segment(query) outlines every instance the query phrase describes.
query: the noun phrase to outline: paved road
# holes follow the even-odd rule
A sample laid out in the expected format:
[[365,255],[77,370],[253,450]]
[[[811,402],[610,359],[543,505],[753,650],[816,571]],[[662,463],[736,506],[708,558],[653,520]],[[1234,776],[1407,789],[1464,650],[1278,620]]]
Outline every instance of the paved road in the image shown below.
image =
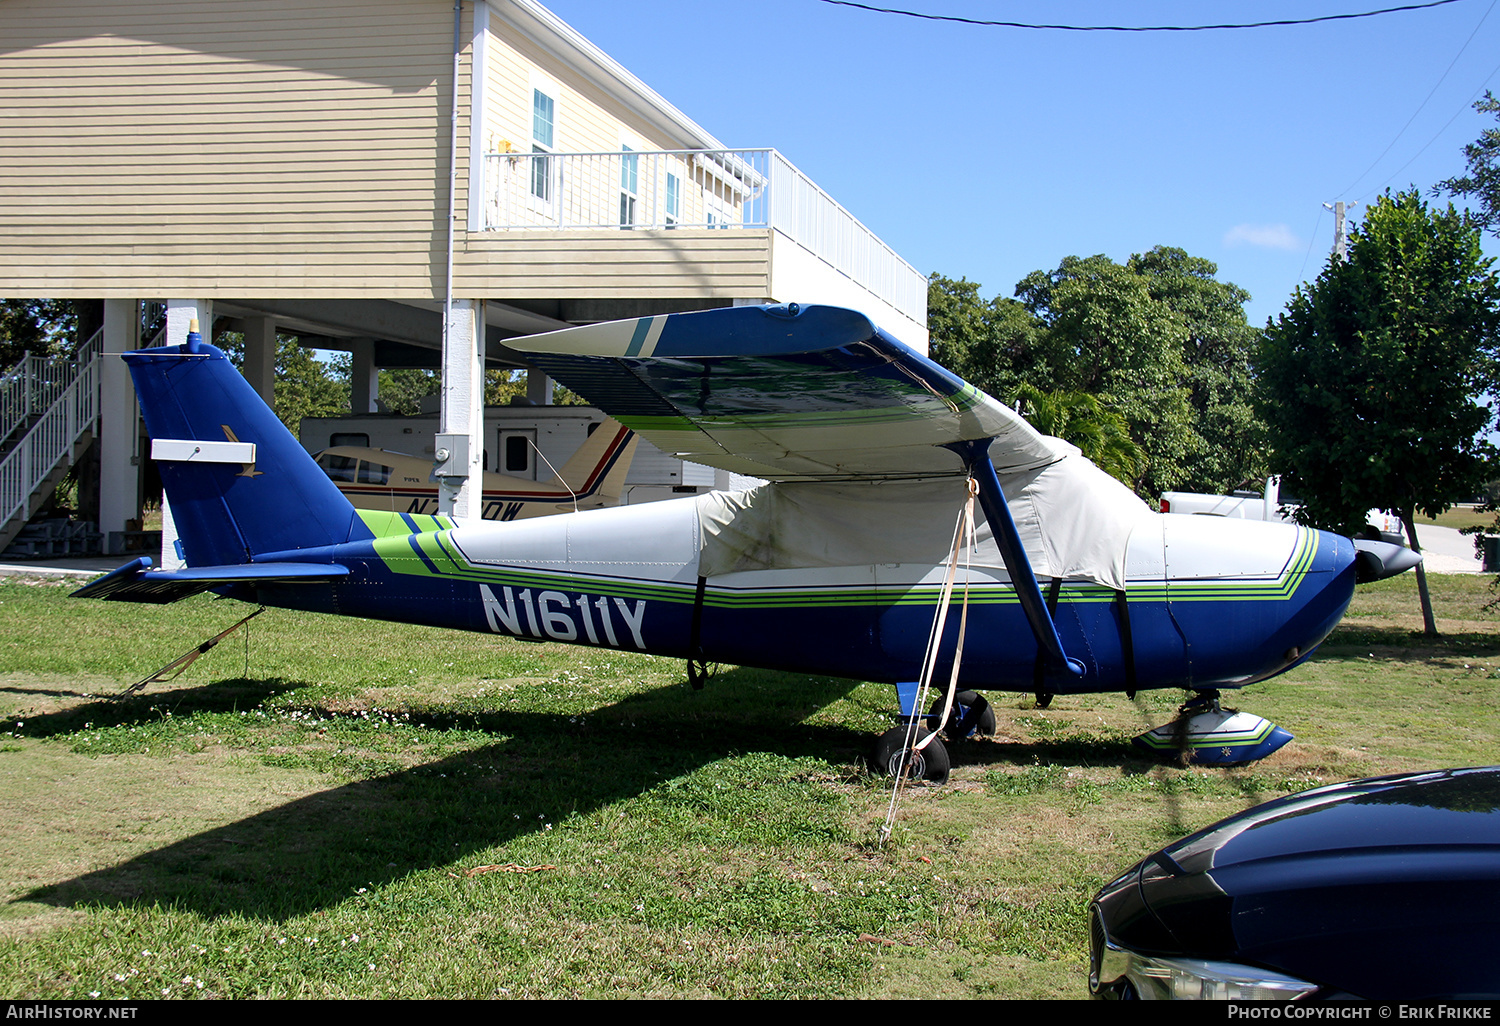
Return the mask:
[[1416,529],[1418,541],[1422,549],[1427,570],[1436,573],[1482,573],[1482,563],[1475,553],[1473,537],[1463,535],[1455,529],[1433,525],[1417,525]]

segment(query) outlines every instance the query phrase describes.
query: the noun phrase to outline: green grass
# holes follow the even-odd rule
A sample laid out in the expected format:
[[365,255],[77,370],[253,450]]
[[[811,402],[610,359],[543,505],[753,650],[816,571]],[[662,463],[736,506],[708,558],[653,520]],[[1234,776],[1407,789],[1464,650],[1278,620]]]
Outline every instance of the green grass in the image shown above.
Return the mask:
[[1467,527],[1488,527],[1495,522],[1495,513],[1483,513],[1470,506],[1459,506],[1451,508],[1434,519],[1419,514],[1414,517],[1415,524],[1419,527],[1424,524],[1442,526],[1460,530]]
[[1177,694],[1059,698],[1045,711],[1027,699],[994,694],[1000,730],[993,740],[956,745],[953,782],[904,794],[891,841],[878,843],[890,791],[859,765],[871,737],[890,723],[889,687],[728,667],[696,693],[672,660],[272,610],[205,655],[179,678],[120,702],[111,697],[244,615],[245,606],[202,598],[164,607],[67,600],[65,589],[0,581],[0,769],[7,809],[0,831],[0,989],[12,998],[666,997],[1081,997],[1085,992],[1086,902],[1099,885],[1156,846],[1254,803],[1332,779],[1500,759],[1500,638],[1486,578],[1433,576],[1442,639],[1424,640],[1410,574],[1364,589],[1317,659],[1235,699],[1291,729],[1299,739],[1258,766],[1221,770],[1167,766],[1136,758],[1129,738],[1171,716]]

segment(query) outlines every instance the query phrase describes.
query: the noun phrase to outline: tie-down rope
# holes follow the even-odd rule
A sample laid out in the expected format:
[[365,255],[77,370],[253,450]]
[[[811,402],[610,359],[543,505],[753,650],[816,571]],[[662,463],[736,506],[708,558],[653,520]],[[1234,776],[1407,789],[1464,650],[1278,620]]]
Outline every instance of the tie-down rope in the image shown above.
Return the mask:
[[976,544],[974,510],[978,487],[973,477],[967,480],[967,497],[956,521],[948,566],[931,628],[915,703],[905,726],[903,749],[907,754],[894,778],[887,817],[880,833],[880,844],[884,844],[892,832],[899,795],[906,782],[917,753],[927,747],[937,735],[936,728],[918,741],[917,732],[929,694],[956,579],[960,549],[965,551],[965,574],[958,635],[948,684],[938,725],[947,723],[955,700],[966,631],[969,596],[969,583],[973,552]]

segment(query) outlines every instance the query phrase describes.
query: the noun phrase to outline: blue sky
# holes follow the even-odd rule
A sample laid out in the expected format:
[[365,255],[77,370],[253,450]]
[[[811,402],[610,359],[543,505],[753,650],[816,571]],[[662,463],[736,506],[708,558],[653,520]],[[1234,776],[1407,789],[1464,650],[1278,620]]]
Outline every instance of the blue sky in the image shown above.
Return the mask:
[[[1463,171],[1462,146],[1496,121],[1470,109],[1475,95],[1500,86],[1500,0],[1459,0],[1443,7],[1307,26],[1190,33],[1085,33],[978,27],[873,13],[814,0],[759,0],[755,4],[681,0],[543,0],[546,5],[731,148],[774,146],[918,269],[981,282],[985,295],[1010,295],[1026,273],[1055,267],[1064,256],[1101,253],[1120,261],[1161,243],[1217,262],[1220,276],[1250,291],[1249,318],[1257,326],[1280,311],[1298,282],[1316,277],[1332,245],[1333,221],[1321,204],[1356,200],[1355,218],[1384,188],[1430,187]],[[877,5],[973,18],[1077,24],[1183,25],[1310,17],[1396,6],[1395,0],[1202,0],[875,0]]]

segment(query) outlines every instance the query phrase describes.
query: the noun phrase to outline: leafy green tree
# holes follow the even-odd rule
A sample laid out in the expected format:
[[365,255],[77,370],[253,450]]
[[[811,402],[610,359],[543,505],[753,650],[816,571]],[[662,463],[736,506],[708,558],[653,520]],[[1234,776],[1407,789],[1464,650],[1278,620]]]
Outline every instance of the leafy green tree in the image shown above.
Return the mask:
[[[337,354],[331,362],[326,363],[315,356],[314,351],[301,346],[296,337],[278,334],[275,365],[274,412],[295,436],[304,417],[330,417],[347,416],[350,409],[350,359],[348,354]],[[242,368],[245,348],[243,333],[223,331],[215,335],[215,344],[222,348],[237,368]]]
[[350,359],[348,354],[336,354],[332,361],[326,363],[315,356],[313,351],[298,344],[295,339],[278,336],[274,406],[277,417],[296,435],[305,417],[330,417],[347,416],[350,410]]
[[1195,430],[1200,439],[1183,485],[1186,490],[1216,493],[1228,492],[1247,479],[1263,477],[1266,472],[1261,444],[1262,426],[1253,409],[1251,361],[1260,333],[1250,326],[1243,307],[1251,295],[1232,283],[1217,281],[1217,265],[1205,259],[1189,256],[1183,249],[1157,246],[1144,255],[1133,255],[1127,263],[1128,269],[1144,278],[1151,297],[1177,314],[1185,331],[1182,354]]
[[[1362,529],[1368,508],[1384,509],[1400,517],[1414,549],[1419,547],[1412,517],[1418,511],[1433,517],[1480,489],[1492,473],[1493,447],[1483,435],[1493,416],[1478,399],[1495,384],[1500,330],[1500,283],[1482,251],[1479,221],[1452,208],[1432,212],[1414,190],[1377,200],[1350,239],[1347,261],[1334,257],[1312,286],[1297,289],[1285,313],[1264,331],[1257,355],[1256,408],[1267,426],[1271,466],[1304,501],[1298,520],[1351,535]],[[1417,567],[1426,633],[1436,634],[1424,572]]]
[[[1452,196],[1463,196],[1477,200],[1481,210],[1473,215],[1474,222],[1484,229],[1500,236],[1500,128],[1484,129],[1476,142],[1466,145],[1464,151],[1468,167],[1467,174],[1442,181],[1438,186]],[[1496,115],[1500,119],[1500,102],[1487,90],[1485,97],[1473,105],[1478,112]]]
[[1016,391],[1017,410],[1040,432],[1062,438],[1078,447],[1082,454],[1112,476],[1128,485],[1133,485],[1143,470],[1145,458],[1142,448],[1131,439],[1126,421],[1120,414],[1105,407],[1096,396],[1080,392],[1046,392],[1028,384],[1021,384]]
[[1066,257],[1054,272],[1034,271],[1017,286],[1017,295],[1041,324],[1037,345],[1039,358],[1051,369],[1055,389],[1091,393],[1126,419],[1133,439],[1146,454],[1145,471],[1133,482],[1139,494],[1154,495],[1187,482],[1192,459],[1204,446],[1194,426],[1183,356],[1187,333],[1181,319],[1167,305],[1152,298],[1146,278],[1102,255],[1086,258]]
[[[1114,467],[1135,466],[1129,482],[1148,498],[1173,487],[1222,492],[1263,471],[1258,422],[1250,404],[1250,356],[1258,334],[1248,326],[1243,307],[1249,295],[1235,285],[1216,280],[1217,266],[1173,247],[1157,247],[1121,265],[1103,256],[1065,258],[1054,271],[1035,271],[1018,284],[1015,299],[983,300],[978,284],[934,274],[929,281],[929,331],[933,358],[1004,402],[1016,402],[1028,386],[1039,395],[1096,396],[1102,412],[1123,417],[1137,454]],[[1066,404],[1081,415],[1084,405],[1076,397]]]
[[72,302],[63,300],[0,300],[0,371],[7,370],[18,362],[28,350],[33,356],[53,355],[70,351],[77,324],[77,318]]
[[1038,322],[1018,300],[1000,297],[985,301],[979,294],[980,286],[963,278],[956,281],[934,273],[929,280],[928,307],[929,352],[932,359],[996,398],[1008,401],[1023,382],[1044,389],[1051,385],[1051,370],[1037,363],[1035,350]]
[[415,415],[421,412],[422,399],[440,392],[441,378],[437,371],[414,368],[389,370],[383,369],[379,371],[379,398],[387,412],[407,416]]

